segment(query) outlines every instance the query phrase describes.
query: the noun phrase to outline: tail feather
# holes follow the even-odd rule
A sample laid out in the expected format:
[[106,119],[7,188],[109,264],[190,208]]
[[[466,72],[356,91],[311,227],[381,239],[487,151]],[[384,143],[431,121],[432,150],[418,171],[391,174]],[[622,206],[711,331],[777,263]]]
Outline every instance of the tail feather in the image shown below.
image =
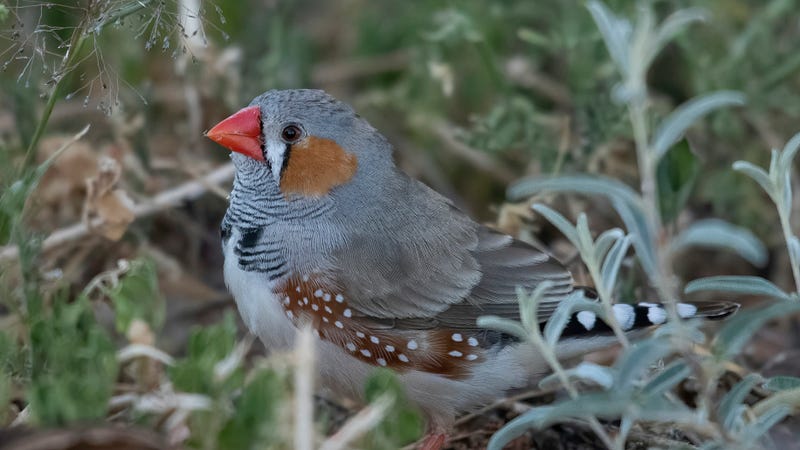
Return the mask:
[[[622,330],[626,332],[658,325],[665,323],[669,317],[664,304],[658,303],[641,302],[637,304],[613,304],[614,315]],[[715,302],[680,303],[676,304],[678,315],[683,319],[701,318],[709,320],[719,320],[731,315],[739,309],[739,304],[731,302],[719,301]],[[611,333],[612,329],[593,312],[589,311],[580,311],[573,314],[562,333],[562,337],[577,337]]]

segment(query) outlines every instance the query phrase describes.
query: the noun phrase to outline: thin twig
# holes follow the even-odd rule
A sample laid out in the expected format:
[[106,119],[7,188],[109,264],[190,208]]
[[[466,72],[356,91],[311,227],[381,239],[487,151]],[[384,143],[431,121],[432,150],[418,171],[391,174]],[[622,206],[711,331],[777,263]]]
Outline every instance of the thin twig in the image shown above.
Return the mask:
[[314,339],[310,329],[306,327],[298,332],[295,351],[295,359],[296,363],[294,380],[295,384],[295,392],[294,449],[299,450],[312,450],[314,446],[313,392],[314,358]]
[[344,426],[336,433],[330,437],[320,446],[320,450],[342,450],[348,448],[352,448],[348,445],[365,434],[377,425],[385,416],[394,403],[392,396],[385,394],[364,408],[346,422]]
[[476,167],[489,174],[497,180],[507,184],[519,178],[513,171],[494,160],[485,152],[473,148],[458,140],[453,132],[454,125],[442,122],[431,124],[430,129],[445,145],[445,149]]
[[[232,163],[228,163],[215,169],[200,179],[190,181],[158,194],[148,201],[134,205],[133,210],[136,219],[150,216],[162,211],[175,207],[186,201],[195,199],[207,193],[209,184],[216,185],[230,180],[233,176],[235,170]],[[96,229],[104,224],[104,219],[96,217],[89,224],[83,223],[77,223],[55,231],[42,241],[42,250],[46,251],[54,248],[80,239],[89,235],[91,229]],[[0,263],[5,261],[14,260],[18,257],[19,251],[18,246],[7,246],[0,248]]]

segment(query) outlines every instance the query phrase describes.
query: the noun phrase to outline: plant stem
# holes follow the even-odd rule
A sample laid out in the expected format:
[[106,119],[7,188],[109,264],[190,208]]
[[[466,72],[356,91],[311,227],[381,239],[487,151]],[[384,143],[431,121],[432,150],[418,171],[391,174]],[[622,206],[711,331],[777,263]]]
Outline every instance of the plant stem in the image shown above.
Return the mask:
[[800,262],[797,261],[797,256],[793,250],[794,247],[791,242],[794,237],[792,232],[789,218],[790,212],[781,207],[779,203],[775,203],[778,205],[778,211],[782,229],[788,252],[794,280],[796,292],[800,293]]

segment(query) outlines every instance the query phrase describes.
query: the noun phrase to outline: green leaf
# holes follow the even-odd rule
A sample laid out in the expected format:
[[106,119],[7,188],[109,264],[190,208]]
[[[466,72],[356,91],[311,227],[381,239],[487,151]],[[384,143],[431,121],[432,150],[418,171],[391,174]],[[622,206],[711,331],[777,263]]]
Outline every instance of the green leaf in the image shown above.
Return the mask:
[[688,128],[704,115],[721,107],[744,104],[745,98],[741,93],[732,91],[719,91],[694,98],[681,105],[670,114],[656,130],[650,147],[655,152],[657,160],[661,159],[673,145],[677,143],[683,136]]
[[168,368],[170,378],[176,389],[181,391],[205,394],[215,397],[219,393],[229,391],[241,385],[243,376],[239,368],[225,380],[219,381],[215,379],[214,370],[216,364],[230,354],[234,349],[236,342],[237,327],[232,314],[228,311],[221,322],[213,325],[195,329],[190,337],[186,356],[176,361],[174,365]]
[[792,413],[793,409],[789,406],[784,404],[776,404],[774,407],[764,412],[751,424],[744,429],[742,433],[745,442],[754,443],[764,436],[769,430],[783,420]]
[[532,205],[532,209],[542,215],[566,237],[576,248],[581,249],[580,240],[576,229],[569,220],[559,213],[546,205],[537,203],[537,204]]
[[758,310],[741,311],[730,319],[717,334],[712,344],[712,352],[719,360],[726,360],[739,353],[751,336],[769,320],[794,314],[800,312],[800,302],[794,301],[782,301]]
[[684,293],[689,294],[704,291],[712,291],[727,292],[744,295],[765,296],[781,300],[788,300],[790,296],[768,280],[755,276],[713,276],[693,280],[687,284],[684,289]]
[[603,37],[607,49],[618,69],[624,75],[628,73],[629,65],[628,59],[632,29],[631,22],[623,18],[618,17],[606,7],[604,3],[599,1],[593,0],[586,5]]
[[796,154],[800,148],[800,133],[797,133],[787,142],[780,154],[779,166],[785,168],[785,170],[790,170],[794,158]]
[[662,339],[647,339],[642,341],[635,343],[622,354],[615,364],[617,374],[614,391],[626,391],[632,389],[637,382],[641,379],[643,373],[654,363],[672,352],[670,345]]
[[775,189],[774,185],[768,174],[764,169],[746,161],[736,161],[732,166],[734,170],[745,174],[758,183],[765,192],[772,196]]
[[670,251],[676,252],[687,247],[712,247],[728,249],[736,253],[755,266],[762,267],[766,264],[768,257],[767,249],[763,244],[753,233],[746,229],[718,219],[708,219],[695,222],[677,236],[670,245]]
[[262,370],[255,374],[249,382],[245,385],[232,408],[232,415],[226,422],[218,435],[218,448],[239,449],[248,449],[271,448],[280,444],[280,433],[275,433],[279,423],[279,415],[283,406],[288,402],[285,382],[281,377],[271,370]]
[[632,240],[632,235],[627,235],[617,241],[608,253],[602,264],[601,271],[601,275],[602,281],[609,292],[613,292],[615,287],[620,266],[626,254]]
[[159,290],[156,269],[152,261],[144,260],[135,260],[130,263],[130,268],[120,282],[107,293],[114,306],[116,327],[121,333],[125,333],[133,320],[138,319],[147,322],[153,331],[158,331],[163,324],[165,313],[165,304]]
[[546,323],[543,334],[545,340],[551,347],[556,345],[566,325],[569,321],[573,313],[579,311],[592,311],[600,317],[604,317],[604,312],[601,305],[595,301],[590,301],[585,299],[581,291],[576,290],[559,303],[555,310]]
[[378,426],[371,430],[365,440],[367,444],[362,447],[379,450],[383,449],[390,450],[400,448],[417,440],[422,436],[424,428],[424,422],[419,410],[407,401],[404,389],[393,371],[386,369],[377,369],[368,379],[365,386],[365,396],[368,402],[373,402],[388,394],[395,400],[387,415]]
[[42,425],[53,426],[71,424],[75,422],[97,420],[105,417],[114,384],[117,378],[117,363],[114,345],[105,330],[95,321],[92,309],[85,296],[68,303],[66,295],[60,294],[55,298],[51,308],[43,311],[30,326],[29,335],[31,350],[31,381],[26,391],[26,397],[30,404],[34,422]]
[[658,163],[656,176],[657,180],[659,200],[659,207],[663,222],[668,223],[674,221],[680,212],[684,208],[694,186],[699,170],[699,164],[688,143],[685,139],[673,147]]

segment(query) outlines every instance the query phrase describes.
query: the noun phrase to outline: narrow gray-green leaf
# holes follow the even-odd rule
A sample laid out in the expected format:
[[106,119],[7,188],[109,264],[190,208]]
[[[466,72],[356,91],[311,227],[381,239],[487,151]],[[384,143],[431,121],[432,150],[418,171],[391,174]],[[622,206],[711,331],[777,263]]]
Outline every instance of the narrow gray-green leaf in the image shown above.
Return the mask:
[[591,311],[602,317],[602,306],[595,301],[586,300],[579,291],[575,291],[564,300],[559,303],[556,309],[547,321],[543,333],[544,339],[549,345],[554,346],[558,341],[564,328],[569,321],[573,313],[577,311]]
[[602,2],[593,0],[589,2],[587,6],[596,24],[602,35],[609,53],[616,64],[620,73],[627,74],[629,65],[628,60],[628,55],[632,28],[630,22],[623,18],[619,18],[605,6]]
[[784,404],[778,404],[760,415],[755,422],[750,425],[743,431],[742,435],[747,443],[755,444],[760,439],[774,426],[779,423],[792,413],[792,408]]
[[691,369],[684,360],[678,360],[669,365],[656,376],[643,388],[643,392],[647,395],[658,396],[668,391],[688,377],[691,373]]
[[704,115],[716,109],[727,106],[744,104],[745,98],[741,93],[732,91],[720,91],[694,98],[681,105],[665,119],[655,133],[651,146],[658,160],[677,142],[681,139],[688,128]]
[[477,326],[481,328],[489,329],[498,331],[515,336],[526,341],[528,338],[528,331],[518,322],[496,316],[486,315],[488,316],[482,316],[477,319]]
[[795,259],[795,261],[800,261],[800,239],[796,236],[790,236],[788,243],[788,250],[791,252]]
[[707,17],[705,11],[699,8],[688,8],[677,11],[666,18],[662,23],[656,35],[655,51],[658,52],[671,40],[673,36],[680,32],[684,28],[693,22],[704,21]]
[[660,275],[657,269],[655,243],[652,232],[645,215],[641,209],[634,208],[621,201],[614,199],[612,204],[627,228],[628,232],[632,237],[633,245],[639,260],[643,268],[650,279],[655,282]]
[[511,200],[518,201],[542,192],[571,192],[592,195],[602,195],[612,199],[617,198],[635,208],[642,209],[640,196],[632,189],[620,181],[601,176],[579,175],[567,175],[554,177],[542,176],[533,176],[524,178],[514,183],[508,188],[507,195]]
[[780,317],[788,316],[800,312],[800,302],[794,301],[782,301],[758,310],[741,311],[730,319],[727,322],[717,334],[712,344],[712,353],[722,360],[726,360],[740,352],[742,348],[755,332],[763,326],[766,321]]
[[625,234],[620,228],[615,228],[604,231],[595,241],[596,258],[602,261],[611,247],[613,246],[616,241],[622,238]]
[[666,356],[672,351],[668,343],[662,340],[654,339],[646,339],[635,344],[627,349],[620,357],[615,365],[617,376],[615,382],[615,391],[626,391],[630,389],[640,380],[643,373],[647,368],[658,360]]
[[772,196],[774,189],[774,185],[766,171],[764,169],[746,161],[736,161],[732,166],[734,170],[744,173],[758,183],[766,193]]
[[553,209],[543,204],[537,204],[532,205],[532,209],[542,215],[566,237],[576,248],[580,248],[580,241],[575,226],[561,214]]
[[[610,368],[587,362],[583,362],[578,365],[565,371],[565,373],[570,380],[578,380],[590,382],[607,389],[613,385],[614,377],[614,373]],[[541,389],[555,388],[561,386],[561,380],[557,374],[551,374],[540,381],[538,385]]]
[[789,295],[768,280],[755,276],[713,276],[693,280],[688,283],[684,289],[684,293],[689,294],[702,291],[711,291],[726,292],[744,295],[765,296],[771,297],[776,299],[785,300],[790,299]]
[[768,254],[766,248],[756,236],[748,230],[718,219],[709,219],[695,222],[675,238],[671,243],[670,250],[674,252],[690,247],[717,247],[731,250],[755,266],[762,267],[767,262]]
[[791,376],[776,376],[769,379],[764,385],[765,388],[772,391],[781,391],[800,388],[800,378]]
[[730,432],[736,432],[735,427],[739,421],[740,415],[744,409],[742,403],[752,389],[761,379],[760,375],[753,373],[749,374],[739,382],[724,396],[719,405],[718,412],[722,425]]
[[780,167],[790,168],[793,160],[798,150],[800,150],[800,133],[797,133],[789,140],[782,151],[780,155]]
[[619,269],[630,245],[633,236],[628,235],[617,241],[608,253],[602,264],[601,271],[601,281],[609,292],[613,291],[616,284]]

